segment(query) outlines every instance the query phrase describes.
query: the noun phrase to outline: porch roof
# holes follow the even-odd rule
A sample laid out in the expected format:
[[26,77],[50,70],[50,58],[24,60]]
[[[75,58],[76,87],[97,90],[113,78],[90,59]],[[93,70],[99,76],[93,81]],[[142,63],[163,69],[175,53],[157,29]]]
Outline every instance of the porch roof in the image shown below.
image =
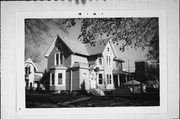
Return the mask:
[[117,57],[116,57],[112,60],[116,61],[125,62],[124,60]]
[[119,70],[113,70],[113,74],[119,74],[124,75],[128,75],[132,76],[134,74],[131,74],[131,73]]

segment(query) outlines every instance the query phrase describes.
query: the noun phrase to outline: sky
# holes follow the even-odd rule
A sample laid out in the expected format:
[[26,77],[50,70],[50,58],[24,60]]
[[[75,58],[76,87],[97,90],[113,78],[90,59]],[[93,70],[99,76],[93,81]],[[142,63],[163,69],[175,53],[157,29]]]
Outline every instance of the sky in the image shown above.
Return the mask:
[[[39,64],[42,65],[42,68],[46,68],[47,64],[47,60],[44,56],[48,48],[52,42],[56,37],[58,35],[62,37],[67,37],[68,39],[79,40],[78,37],[78,36],[80,32],[81,25],[80,23],[76,23],[76,25],[68,30],[68,33],[65,33],[61,30],[56,27],[55,27],[51,25],[49,33],[51,34],[50,36],[45,34],[42,35],[43,39],[43,41],[39,46],[35,46],[33,42],[25,42],[25,45],[29,47],[32,51],[33,52],[39,52],[40,54],[40,60]],[[119,50],[119,46],[115,44],[114,45],[114,46],[116,50],[119,57],[125,61],[123,64],[123,68],[125,71],[129,71],[131,72],[135,71],[135,61],[144,60],[146,59],[147,49],[143,50],[141,48],[133,49],[135,48],[126,47],[125,51],[123,52]]]

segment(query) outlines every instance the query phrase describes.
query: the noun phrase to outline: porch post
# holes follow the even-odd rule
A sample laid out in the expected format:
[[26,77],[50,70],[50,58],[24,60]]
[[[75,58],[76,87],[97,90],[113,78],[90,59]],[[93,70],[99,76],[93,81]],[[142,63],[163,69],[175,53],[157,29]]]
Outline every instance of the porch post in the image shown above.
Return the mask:
[[118,79],[118,89],[120,86],[120,74],[117,75]]
[[70,86],[69,89],[70,87],[70,92],[72,92],[72,69],[70,69]]

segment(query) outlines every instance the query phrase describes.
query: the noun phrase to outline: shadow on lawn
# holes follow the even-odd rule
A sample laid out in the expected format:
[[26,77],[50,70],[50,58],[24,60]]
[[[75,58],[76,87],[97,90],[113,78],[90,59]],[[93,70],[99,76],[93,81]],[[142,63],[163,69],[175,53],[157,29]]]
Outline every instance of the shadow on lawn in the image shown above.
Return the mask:
[[66,92],[62,92],[59,94],[52,94],[54,93],[49,94],[33,92],[29,93],[26,94],[26,108],[53,108],[72,107],[101,107],[128,106],[159,106],[159,94],[157,93],[152,93],[136,94],[126,95],[122,96],[112,95],[114,93],[110,92],[106,92],[106,96],[95,96],[90,94],[86,92],[76,91],[77,92],[72,92],[70,93]]

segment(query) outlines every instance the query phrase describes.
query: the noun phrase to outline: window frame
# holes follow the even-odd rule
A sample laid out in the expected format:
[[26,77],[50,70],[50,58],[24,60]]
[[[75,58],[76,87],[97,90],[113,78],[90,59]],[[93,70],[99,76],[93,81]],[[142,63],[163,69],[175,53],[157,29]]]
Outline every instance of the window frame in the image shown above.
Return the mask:
[[[56,52],[54,56],[54,65],[59,65],[63,64],[63,56],[62,52]],[[58,60],[57,58],[58,56]]]
[[109,52],[109,47],[107,47],[107,51]]
[[106,63],[108,67],[108,63],[109,59],[107,54],[106,57]]
[[[100,85],[103,84],[103,77],[102,73],[99,73],[98,78],[99,78],[98,82]],[[101,78],[100,77],[101,74]],[[100,82],[101,79],[101,83]]]
[[111,66],[111,59],[109,55],[109,66]]
[[[63,85],[63,73],[59,73],[58,72],[58,85]],[[61,78],[59,76],[61,74]],[[59,80],[61,79],[61,81]]]
[[103,58],[101,57],[98,58],[98,63],[99,65],[103,65]]
[[55,84],[55,73],[51,73],[51,85],[54,86]]

